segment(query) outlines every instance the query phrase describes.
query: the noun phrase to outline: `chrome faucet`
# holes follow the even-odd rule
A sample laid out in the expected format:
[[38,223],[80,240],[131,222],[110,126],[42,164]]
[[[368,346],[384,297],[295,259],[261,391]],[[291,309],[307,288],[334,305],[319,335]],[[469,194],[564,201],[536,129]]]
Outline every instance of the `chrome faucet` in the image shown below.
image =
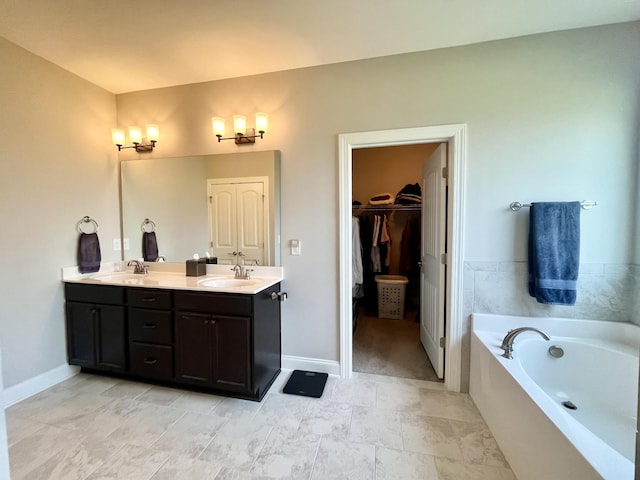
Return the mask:
[[238,262],[231,270],[235,272],[234,278],[239,279],[250,279],[250,272],[254,270],[247,268],[242,265],[241,266]]
[[148,272],[148,268],[144,263],[143,261],[137,260],[130,260],[127,264],[127,266],[134,266],[134,274],[141,274],[146,275]]
[[502,355],[504,358],[511,359],[514,357],[512,356],[513,350],[513,343],[516,337],[521,333],[527,331],[531,331],[536,332],[542,336],[545,340],[549,341],[550,339],[549,335],[542,331],[536,328],[532,327],[520,327],[513,330],[510,330],[505,336],[502,342],[501,347],[504,351]]

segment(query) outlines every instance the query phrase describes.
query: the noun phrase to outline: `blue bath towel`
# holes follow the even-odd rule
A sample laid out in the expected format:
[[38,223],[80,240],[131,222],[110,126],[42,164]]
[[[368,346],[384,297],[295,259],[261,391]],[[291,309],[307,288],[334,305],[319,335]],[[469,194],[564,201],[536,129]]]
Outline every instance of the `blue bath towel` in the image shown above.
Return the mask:
[[576,300],[576,294],[579,264],[580,226],[580,202],[543,202],[532,204],[530,211],[529,252],[528,258],[529,266],[529,294],[540,303],[558,305],[574,305]]

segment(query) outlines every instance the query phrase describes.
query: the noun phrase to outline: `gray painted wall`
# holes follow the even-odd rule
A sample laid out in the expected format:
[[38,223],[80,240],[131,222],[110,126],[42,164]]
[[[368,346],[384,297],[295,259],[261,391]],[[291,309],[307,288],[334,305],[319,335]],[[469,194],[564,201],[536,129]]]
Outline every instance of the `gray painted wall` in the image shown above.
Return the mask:
[[[457,123],[468,124],[468,149],[464,259],[468,262],[493,262],[494,267],[526,261],[527,212],[512,213],[508,207],[511,201],[596,200],[599,206],[582,214],[581,263],[624,267],[633,261],[638,246],[634,239],[636,178],[640,60],[635,52],[640,44],[640,23],[627,24],[553,33],[447,49],[214,82],[119,95],[116,102],[121,125],[150,118],[168,133],[154,156],[246,151],[230,142],[218,144],[210,129],[210,117],[264,111],[270,113],[270,129],[264,140],[249,148],[282,150],[282,216],[284,287],[291,295],[283,310],[283,353],[339,361],[338,302],[338,204],[337,135],[341,133]],[[518,275],[507,279],[508,292],[496,292],[506,303],[491,306],[497,311],[511,311],[511,291],[524,291],[526,285]],[[285,247],[291,238],[301,238],[303,256],[291,257]],[[474,275],[465,276],[465,291],[473,290]],[[484,309],[487,304],[477,301],[468,308]],[[574,310],[568,308],[558,314],[574,317]]]
[[[283,307],[283,354],[339,361],[338,288],[338,182],[337,135],[341,133],[457,123],[469,125],[464,259],[468,262],[518,263],[526,259],[526,215],[508,211],[510,201],[593,199],[600,205],[583,215],[581,261],[586,264],[627,265],[640,257],[634,234],[636,223],[640,57],[640,22],[560,32],[468,46],[119,95],[115,98],[110,94],[2,40],[0,44],[0,63],[12,66],[0,78],[3,106],[0,112],[2,219],[3,224],[0,333],[6,386],[10,386],[65,363],[63,300],[58,268],[75,263],[76,221],[87,214],[99,221],[104,260],[118,259],[109,244],[118,232],[117,155],[108,135],[117,118],[118,125],[158,123],[162,137],[151,158],[258,150],[281,150],[282,257],[289,300]],[[238,147],[231,141],[218,144],[211,131],[210,116],[250,115],[258,110],[270,113],[270,131],[253,146]],[[302,257],[291,257],[286,248],[289,238],[302,239]],[[120,159],[131,158],[132,152],[122,152]]]
[[1,106],[0,113],[0,215],[2,233],[0,237],[0,343],[5,387],[12,386],[66,363],[63,294],[60,267],[75,265],[78,234],[75,225],[86,214],[98,221],[103,261],[118,258],[111,248],[112,239],[119,236],[118,177],[117,153],[110,143],[110,130],[115,122],[115,96],[0,38],[0,63],[3,67],[0,77]]

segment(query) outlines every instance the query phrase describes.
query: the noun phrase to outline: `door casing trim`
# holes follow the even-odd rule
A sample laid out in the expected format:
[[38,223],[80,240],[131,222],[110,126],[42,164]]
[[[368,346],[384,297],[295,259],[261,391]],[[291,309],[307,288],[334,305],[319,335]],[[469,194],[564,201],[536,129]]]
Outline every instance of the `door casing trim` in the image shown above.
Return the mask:
[[351,234],[352,200],[352,150],[361,148],[444,142],[448,143],[448,185],[447,200],[448,204],[447,239],[447,269],[445,305],[446,310],[445,385],[448,390],[459,392],[462,387],[462,343],[464,332],[463,287],[465,192],[467,145],[467,124],[445,125],[339,134],[339,306],[340,328],[340,374],[344,379],[352,376],[352,337],[352,238]]

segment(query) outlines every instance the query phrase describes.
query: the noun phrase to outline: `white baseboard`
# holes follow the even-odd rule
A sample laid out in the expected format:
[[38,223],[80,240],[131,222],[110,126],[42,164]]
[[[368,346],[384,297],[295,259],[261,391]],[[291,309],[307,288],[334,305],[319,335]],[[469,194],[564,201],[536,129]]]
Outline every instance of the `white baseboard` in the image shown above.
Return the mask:
[[15,385],[7,388],[3,391],[4,409],[34,395],[63,381],[74,376],[79,373],[80,368],[65,364],[37,376]]
[[[79,373],[80,369],[76,367],[65,364],[23,382],[7,388],[3,391],[4,409],[34,395],[63,381],[74,376]],[[282,370],[303,370],[320,372],[335,376],[340,376],[340,366],[339,362],[320,359],[282,355]]]
[[319,372],[337,376],[340,376],[340,366],[339,362],[313,358],[299,357],[296,356],[282,355],[282,370],[302,370]]

